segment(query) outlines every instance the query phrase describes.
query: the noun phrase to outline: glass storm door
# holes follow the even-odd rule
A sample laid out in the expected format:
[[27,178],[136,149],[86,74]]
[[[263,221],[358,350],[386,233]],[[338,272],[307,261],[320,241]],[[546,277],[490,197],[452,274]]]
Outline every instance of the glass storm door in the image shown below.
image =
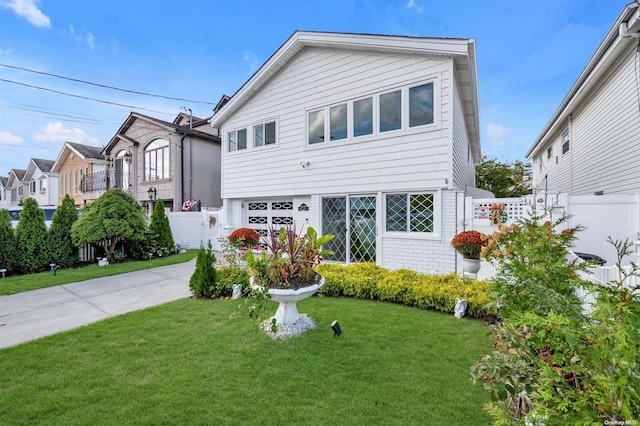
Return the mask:
[[350,263],[363,262],[375,262],[376,258],[376,196],[351,196],[349,197],[328,197],[322,199],[322,233],[335,235],[334,239],[325,245],[324,248],[331,250],[335,253],[325,259]]

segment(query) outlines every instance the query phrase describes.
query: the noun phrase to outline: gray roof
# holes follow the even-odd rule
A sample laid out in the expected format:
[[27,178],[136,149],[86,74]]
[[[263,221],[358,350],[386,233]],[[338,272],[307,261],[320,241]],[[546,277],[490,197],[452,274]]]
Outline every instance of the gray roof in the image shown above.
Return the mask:
[[4,177],[0,176],[0,183],[4,186],[6,186],[8,181],[8,177]]
[[77,151],[86,159],[97,159],[102,160],[103,158],[101,154],[103,147],[98,147],[80,144],[79,143],[67,142],[67,144]]
[[55,162],[51,160],[37,159],[34,158],[33,160],[35,164],[40,170],[42,172],[50,172],[52,167],[54,163]]

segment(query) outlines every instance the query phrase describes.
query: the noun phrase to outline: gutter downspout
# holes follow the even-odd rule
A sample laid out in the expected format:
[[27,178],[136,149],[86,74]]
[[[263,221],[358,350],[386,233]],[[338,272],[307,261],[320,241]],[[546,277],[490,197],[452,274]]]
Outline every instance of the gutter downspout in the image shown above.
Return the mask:
[[640,39],[640,33],[629,32],[628,29],[628,23],[626,22],[621,22],[621,23],[619,27],[619,33],[620,37],[625,38],[631,38]]
[[180,143],[180,153],[181,175],[181,180],[180,184],[181,188],[180,197],[180,206],[174,206],[174,209],[177,209],[179,207],[180,210],[174,210],[177,211],[181,211],[184,200],[185,189],[184,184],[185,171],[184,170],[184,141],[186,137],[186,131],[182,136]]

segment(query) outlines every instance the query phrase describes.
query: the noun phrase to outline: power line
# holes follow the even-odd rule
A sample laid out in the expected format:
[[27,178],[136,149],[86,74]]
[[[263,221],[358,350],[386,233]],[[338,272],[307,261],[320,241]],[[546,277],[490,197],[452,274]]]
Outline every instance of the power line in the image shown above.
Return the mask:
[[[0,107],[4,107],[13,109],[26,111],[35,112],[55,117],[64,117],[77,119],[82,121],[77,122],[83,122],[97,124],[121,124],[116,122],[109,122],[89,117],[85,117],[77,115],[67,114],[60,113],[47,111],[42,109],[29,108],[10,105],[0,103]],[[24,115],[31,116],[28,114],[22,114]],[[67,121],[72,121],[71,119]]]
[[20,85],[31,88],[47,91],[72,97],[88,100],[101,103],[134,109],[142,110],[156,113],[171,116],[175,115],[175,114],[154,110],[140,107],[102,100],[64,92],[52,89],[31,85],[24,83],[11,80],[4,79],[0,79],[0,81],[8,83]]
[[67,77],[51,73],[24,68],[0,63],[0,66],[24,71],[39,74],[81,83],[128,93],[172,100],[211,105],[215,106],[218,104],[210,102],[171,97],[167,96],[136,91],[128,89],[124,89],[112,86],[92,82],[84,80]]

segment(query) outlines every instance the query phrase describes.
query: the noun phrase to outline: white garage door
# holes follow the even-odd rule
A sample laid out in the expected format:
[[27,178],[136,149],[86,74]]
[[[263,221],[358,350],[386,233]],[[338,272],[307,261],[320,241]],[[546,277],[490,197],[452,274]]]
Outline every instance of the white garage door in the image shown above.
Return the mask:
[[256,230],[262,236],[266,236],[270,226],[278,230],[282,225],[293,224],[293,201],[285,199],[278,199],[276,200],[268,200],[246,201],[244,203],[245,215],[244,213],[245,226]]

